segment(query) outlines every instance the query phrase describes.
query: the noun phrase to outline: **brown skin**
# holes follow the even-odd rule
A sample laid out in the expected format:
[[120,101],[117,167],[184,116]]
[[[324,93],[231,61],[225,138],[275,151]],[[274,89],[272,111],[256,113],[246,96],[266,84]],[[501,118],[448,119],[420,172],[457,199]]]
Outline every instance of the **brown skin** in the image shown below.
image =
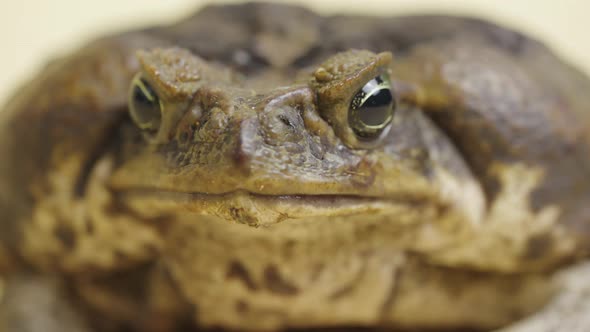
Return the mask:
[[[35,324],[23,328],[22,322],[40,316],[56,324],[49,331],[111,331],[125,328],[140,331],[184,331],[200,326],[252,330],[337,326],[489,329],[503,326],[540,309],[554,295],[553,273],[563,266],[584,258],[589,248],[590,224],[590,80],[552,55],[545,47],[516,33],[481,21],[444,17],[390,18],[348,17],[323,18],[300,8],[276,5],[252,4],[207,8],[176,25],[133,32],[96,41],[70,57],[52,63],[3,109],[0,125],[0,224],[0,264],[11,270],[0,321],[7,331],[39,331]],[[391,124],[381,136],[362,140],[350,127],[349,110],[353,97],[369,80],[389,73],[397,103]],[[130,117],[129,87],[137,72],[152,89],[162,105],[157,127],[147,129]],[[33,315],[25,306],[35,288],[46,290]],[[51,307],[63,308],[64,315],[49,314]]]

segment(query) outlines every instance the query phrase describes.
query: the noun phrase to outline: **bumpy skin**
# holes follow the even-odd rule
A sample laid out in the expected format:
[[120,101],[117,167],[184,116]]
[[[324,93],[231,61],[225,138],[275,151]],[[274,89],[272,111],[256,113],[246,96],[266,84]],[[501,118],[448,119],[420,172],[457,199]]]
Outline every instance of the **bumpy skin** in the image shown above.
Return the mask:
[[[0,222],[2,227],[0,261],[8,276],[0,323],[5,331],[182,331],[204,326],[246,330],[274,330],[286,328],[380,327],[490,330],[536,313],[555,297],[558,310],[569,280],[553,273],[586,257],[590,244],[590,80],[561,61],[542,45],[514,32],[478,20],[433,16],[397,17],[320,17],[304,9],[280,5],[248,4],[208,7],[176,25],[131,32],[98,40],[72,55],[51,63],[0,112]],[[351,99],[364,84],[380,73],[391,74],[397,105],[391,128],[380,141],[361,141],[348,126],[347,116]],[[127,100],[130,81],[138,71],[153,88],[163,105],[161,126],[154,133],[139,129],[129,118]],[[570,311],[583,329],[586,303]],[[524,323],[513,331],[528,331]],[[43,300],[30,295],[37,289]],[[537,315],[528,326],[540,323]],[[578,289],[590,289],[583,281]]]

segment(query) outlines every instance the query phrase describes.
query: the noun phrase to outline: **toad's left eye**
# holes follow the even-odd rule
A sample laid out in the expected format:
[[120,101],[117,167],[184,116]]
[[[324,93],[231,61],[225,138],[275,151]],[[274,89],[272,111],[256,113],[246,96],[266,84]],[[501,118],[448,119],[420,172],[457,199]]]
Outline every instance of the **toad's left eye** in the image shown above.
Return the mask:
[[141,74],[138,74],[133,80],[129,94],[129,110],[131,118],[140,129],[145,130],[154,134],[159,129],[162,115],[162,104],[156,93],[147,81],[142,78]]
[[374,78],[365,84],[361,90],[359,90],[353,98],[350,106],[348,119],[350,127],[359,138],[364,139],[370,139],[378,137],[389,125],[393,117],[394,111],[396,104],[388,75],[383,74]]

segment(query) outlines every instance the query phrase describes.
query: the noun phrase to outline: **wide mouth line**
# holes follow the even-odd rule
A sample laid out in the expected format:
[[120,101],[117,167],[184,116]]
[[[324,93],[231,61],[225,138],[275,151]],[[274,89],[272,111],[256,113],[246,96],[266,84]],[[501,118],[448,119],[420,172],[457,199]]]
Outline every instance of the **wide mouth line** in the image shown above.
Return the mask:
[[254,192],[242,189],[216,193],[180,191],[147,187],[133,187],[135,188],[119,189],[112,190],[116,195],[135,196],[157,196],[172,199],[177,198],[185,200],[217,200],[226,199],[228,200],[239,197],[244,197],[258,200],[277,201],[297,201],[302,202],[318,200],[324,202],[331,201],[378,202],[388,202],[420,204],[427,202],[433,202],[432,198],[424,194],[418,195],[414,193],[407,193],[391,194],[383,196],[341,193],[312,193],[276,193],[278,194]]
[[212,216],[227,220],[232,220],[252,226],[269,226],[280,223],[286,220],[303,220],[311,218],[318,218],[322,220],[336,220],[331,218],[359,218],[383,216],[387,214],[396,215],[410,211],[433,209],[443,211],[447,210],[441,202],[434,201],[423,196],[405,195],[382,197],[351,194],[316,194],[286,193],[276,194],[254,193],[243,190],[239,190],[221,193],[182,192],[167,190],[129,188],[115,193],[115,199],[136,210],[179,214]]

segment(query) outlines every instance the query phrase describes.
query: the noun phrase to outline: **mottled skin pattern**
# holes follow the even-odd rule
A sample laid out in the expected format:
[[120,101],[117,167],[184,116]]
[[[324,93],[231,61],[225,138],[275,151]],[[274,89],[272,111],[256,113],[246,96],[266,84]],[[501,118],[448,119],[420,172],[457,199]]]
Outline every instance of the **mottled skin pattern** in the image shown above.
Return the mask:
[[[579,296],[565,296],[572,288],[590,290],[588,268],[575,270],[588,278],[568,278],[555,273],[586,259],[590,245],[590,80],[557,58],[541,44],[512,31],[479,20],[434,16],[394,17],[321,17],[302,8],[264,4],[209,7],[174,25],[131,32],[98,40],[69,56],[53,62],[21,90],[0,113],[0,266],[7,279],[0,313],[0,331],[188,331],[206,327],[264,331],[291,328],[371,328],[492,330],[532,316],[509,331],[532,331],[546,320],[557,332],[562,318],[584,332],[590,305]],[[354,94],[369,81],[384,72],[391,76],[397,107],[389,130],[375,140],[360,140],[348,125],[348,110]],[[141,129],[130,119],[127,98],[132,77],[139,71],[163,103],[160,127],[151,131]]]

